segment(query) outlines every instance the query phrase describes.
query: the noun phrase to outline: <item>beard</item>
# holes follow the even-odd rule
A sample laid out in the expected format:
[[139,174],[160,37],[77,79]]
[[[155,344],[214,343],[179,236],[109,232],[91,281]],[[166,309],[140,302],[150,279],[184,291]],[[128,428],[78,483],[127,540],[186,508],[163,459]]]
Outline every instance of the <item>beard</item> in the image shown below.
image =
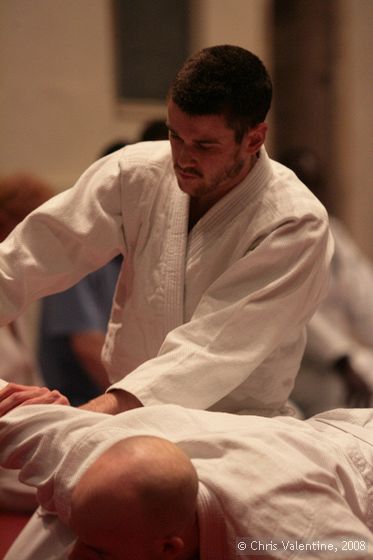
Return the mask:
[[[220,170],[207,181],[200,174],[196,175],[196,180],[197,185],[194,186],[194,191],[189,195],[193,197],[200,197],[212,193],[217,192],[220,190],[225,191],[224,186],[232,182],[232,187],[228,188],[227,192],[236,185],[234,181],[240,174],[245,164],[245,160],[241,158],[236,160],[229,166],[222,170]],[[201,181],[197,181],[198,177]]]

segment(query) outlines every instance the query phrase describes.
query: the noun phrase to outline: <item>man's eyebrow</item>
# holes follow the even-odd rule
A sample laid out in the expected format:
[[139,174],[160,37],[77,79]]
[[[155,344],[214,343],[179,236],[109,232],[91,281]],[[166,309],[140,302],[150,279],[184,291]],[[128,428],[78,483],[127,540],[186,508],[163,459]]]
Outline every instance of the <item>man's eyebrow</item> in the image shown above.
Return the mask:
[[219,139],[215,138],[203,138],[199,140],[197,140],[198,143],[203,144],[213,144],[220,143]]
[[[203,138],[203,137],[199,139],[194,140],[196,144],[220,144],[220,140],[216,138],[209,137]],[[177,136],[179,136],[176,130],[172,128],[172,127],[166,120],[166,126],[170,132],[176,135]]]

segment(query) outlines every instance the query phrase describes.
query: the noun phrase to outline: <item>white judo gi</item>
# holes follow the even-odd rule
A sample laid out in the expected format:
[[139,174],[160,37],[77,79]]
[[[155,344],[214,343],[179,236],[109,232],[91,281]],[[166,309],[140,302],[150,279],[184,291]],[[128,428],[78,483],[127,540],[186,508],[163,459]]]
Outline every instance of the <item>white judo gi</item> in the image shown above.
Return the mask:
[[[364,409],[331,411],[307,421],[287,417],[269,418],[234,415],[182,408],[175,405],[159,405],[137,409],[114,416],[55,405],[31,405],[15,409],[0,419],[0,462],[7,466],[21,468],[21,479],[37,487],[39,499],[44,509],[36,513],[6,556],[6,560],[37,560],[66,559],[68,549],[74,538],[65,525],[69,521],[71,492],[74,486],[93,461],[117,441],[134,435],[153,435],[170,439],[191,458],[199,476],[198,512],[201,560],[229,560],[241,557],[243,541],[253,558],[294,558],[335,560],[358,558],[373,559],[373,411]],[[268,554],[254,556],[259,547],[267,547]],[[300,549],[301,545],[313,548],[311,552]]]
[[68,287],[84,275],[106,263],[118,253],[123,253],[125,257],[117,288],[103,356],[113,387],[130,391],[145,405],[170,402],[189,407],[237,412],[248,412],[271,416],[282,411],[293,385],[305,344],[305,325],[325,293],[332,248],[326,211],[310,191],[285,167],[270,160],[263,147],[255,165],[246,178],[212,207],[188,234],[189,196],[179,190],[174,172],[169,141],[142,143],[127,147],[96,162],[83,175],[74,187],[49,201],[26,218],[0,247],[0,320],[4,323],[19,314],[28,301]]

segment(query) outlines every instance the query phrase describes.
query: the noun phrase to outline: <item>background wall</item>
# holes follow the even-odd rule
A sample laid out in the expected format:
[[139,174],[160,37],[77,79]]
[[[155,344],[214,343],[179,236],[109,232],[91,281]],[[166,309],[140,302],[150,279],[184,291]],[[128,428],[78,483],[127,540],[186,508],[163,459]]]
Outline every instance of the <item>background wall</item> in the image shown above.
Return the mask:
[[373,2],[369,0],[337,0],[339,8],[339,19],[338,54],[336,72],[335,101],[335,150],[333,164],[335,172],[335,194],[338,206],[337,210],[362,248],[373,260],[373,97],[372,93],[373,81]]
[[[165,114],[162,106],[148,107],[122,106],[116,98],[114,68],[114,49],[111,0],[0,0],[0,65],[1,86],[0,91],[0,174],[12,173],[21,169],[31,171],[50,181],[58,190],[70,186],[106,143],[118,138],[135,139],[147,118]],[[372,0],[335,0],[335,16],[337,23],[335,73],[333,84],[333,115],[325,127],[330,139],[330,161],[335,207],[365,251],[373,258],[373,216],[371,138],[373,127],[373,105],[371,97],[373,4]],[[228,42],[241,45],[255,51],[272,72],[277,54],[273,47],[273,0],[192,0],[192,25],[191,51],[213,44]],[[275,155],[281,141],[281,128],[285,123],[275,123],[272,115],[270,122],[273,131],[276,124],[277,134],[272,133],[266,148]],[[303,68],[299,67],[296,71],[301,82]],[[155,34],[148,41],[156,40],[156,21]]]
[[287,161],[286,154],[303,149],[310,151],[318,160],[324,186],[321,193],[317,193],[330,211],[335,211],[335,196],[327,196],[333,191],[334,183],[332,162],[335,149],[333,139],[335,132],[335,94],[337,49],[339,24],[338,9],[338,0],[273,0],[273,59],[274,65],[273,74],[275,97],[273,108],[274,118],[277,125],[275,137],[275,157]]
[[[7,174],[19,169],[31,171],[49,180],[59,189],[70,186],[84,169],[97,155],[105,144],[117,138],[136,139],[143,124],[150,118],[165,114],[164,107],[122,106],[116,98],[114,68],[115,59],[112,20],[112,3],[108,0],[0,0],[0,18],[2,22],[0,34],[0,73],[1,77],[0,100],[1,133],[0,138],[0,174]],[[216,42],[232,42],[251,48],[269,59],[266,35],[266,15],[270,0],[239,0],[199,1],[193,0],[192,18],[195,25],[192,35],[191,51]],[[156,21],[153,39],[156,40]],[[149,36],[149,49],[152,40]]]
[[0,16],[2,23],[0,35],[0,69],[2,85],[0,92],[1,130],[0,170],[3,174],[20,168],[32,171],[44,177],[60,188],[70,185],[72,181],[96,156],[97,152],[106,141],[117,134],[122,135],[126,126],[115,119],[112,48],[109,7],[111,3],[104,0],[23,0],[5,0],[0,2]]

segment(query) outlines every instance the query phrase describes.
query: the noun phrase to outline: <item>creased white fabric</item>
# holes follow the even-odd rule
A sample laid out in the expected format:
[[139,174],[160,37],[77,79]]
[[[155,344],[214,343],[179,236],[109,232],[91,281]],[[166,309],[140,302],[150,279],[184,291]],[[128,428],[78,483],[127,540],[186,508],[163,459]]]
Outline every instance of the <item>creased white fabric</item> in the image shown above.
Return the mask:
[[[341,541],[343,537],[354,540],[367,539],[370,549],[362,558],[373,559],[373,412],[369,410],[337,410],[320,415],[308,421],[301,421],[288,417],[268,418],[234,415],[181,408],[174,405],[160,405],[138,409],[112,416],[54,405],[32,405],[16,409],[0,420],[0,464],[21,468],[22,479],[38,488],[39,501],[50,511],[56,511],[64,522],[68,522],[71,491],[83,473],[102,452],[122,438],[135,435],[153,435],[167,438],[174,442],[192,459],[202,484],[198,502],[201,544],[201,560],[232,560],[236,557],[235,542],[236,537],[315,542]],[[57,518],[39,511],[32,524],[38,544],[29,554],[25,536],[21,535],[5,560],[48,560],[52,558],[64,558],[63,551],[74,538],[60,528]],[[336,560],[345,557],[339,552],[296,552],[289,558],[319,558]],[[38,545],[45,552],[38,556]],[[290,557],[278,552],[278,558]],[[40,523],[40,515],[44,515],[44,524]]]

